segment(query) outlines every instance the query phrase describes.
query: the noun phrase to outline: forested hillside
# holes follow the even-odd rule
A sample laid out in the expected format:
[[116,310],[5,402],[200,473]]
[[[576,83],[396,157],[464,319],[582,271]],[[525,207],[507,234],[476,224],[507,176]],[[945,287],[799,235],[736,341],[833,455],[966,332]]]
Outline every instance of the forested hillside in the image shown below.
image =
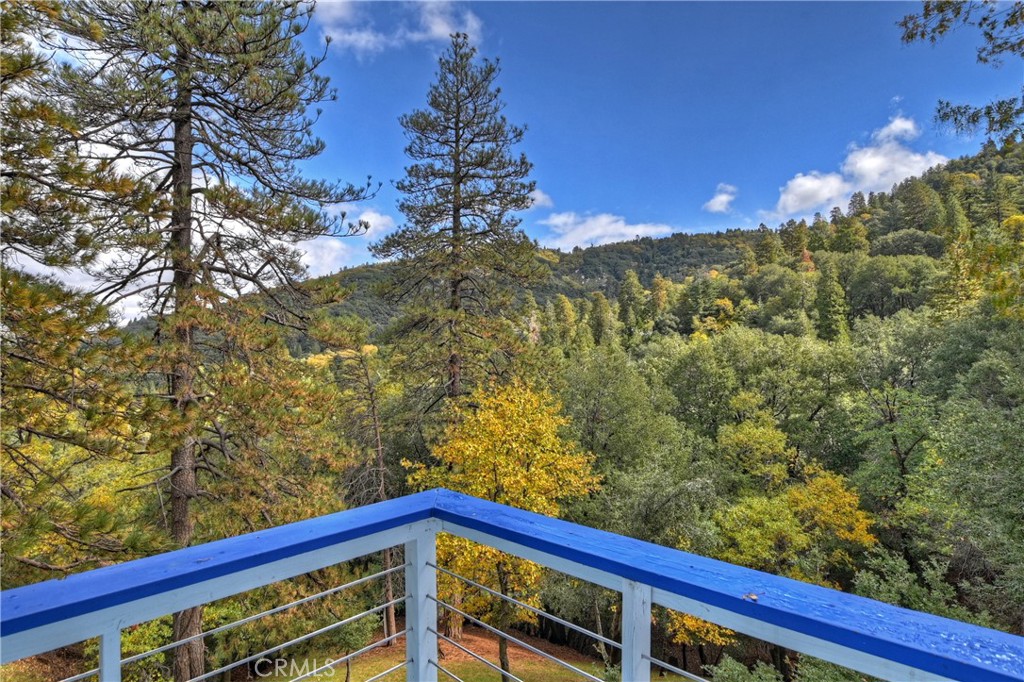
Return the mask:
[[[410,166],[397,184],[404,223],[371,247],[384,262],[307,282],[298,244],[359,229],[337,221],[326,207],[361,200],[372,188],[302,177],[298,165],[323,151],[307,114],[332,93],[299,42],[313,8],[308,3],[4,3],[3,105],[2,442],[3,585],[5,589],[439,486],[749,567],[1024,635],[1024,142],[1012,127],[978,152],[821,214],[751,230],[640,239],[564,253],[538,247],[519,227],[535,186],[530,162],[517,149],[526,131],[504,118],[497,63],[481,59],[465,34],[453,34],[422,106],[398,120]],[[203,640],[197,633],[402,562],[389,551],[124,630],[125,657],[187,636],[191,642],[131,670],[132,679],[185,680],[388,600],[400,585],[367,586]],[[862,681],[863,676],[764,644],[686,614],[655,610],[654,643],[659,656],[720,681]],[[617,596],[464,540],[441,540],[438,561],[495,590],[616,639],[622,626]],[[544,630],[532,614],[474,596],[442,576],[439,591],[499,630]],[[396,631],[401,605],[317,642],[347,652]],[[124,329],[110,310],[134,294],[143,296],[151,315]],[[87,643],[61,654],[84,667],[96,661],[97,647]],[[457,641],[465,623],[450,612],[438,626]],[[68,54],[68,64],[38,58],[41,44]],[[581,643],[615,673],[614,653]],[[109,149],[140,164],[127,170],[102,154]],[[66,272],[88,276],[92,290],[67,285]],[[499,666],[510,669],[506,638],[499,637]],[[317,653],[305,643],[289,655]]]
[[[847,257],[840,276],[844,285],[857,281],[850,299],[853,317],[866,313],[885,315],[903,307],[921,306],[937,272],[947,244],[942,226],[951,210],[955,215],[952,219],[976,225],[1003,220],[1019,211],[1019,182],[1024,170],[1024,151],[1013,145],[1001,149],[991,142],[976,155],[955,160],[920,177],[908,179],[889,191],[866,196],[857,193],[848,208],[808,220],[790,220],[773,229],[781,243],[763,239],[767,226],[755,231],[738,229],[720,233],[675,234],[664,238],[644,238],[565,252],[544,249],[538,252],[538,262],[548,274],[529,288],[534,298],[541,306],[560,294],[576,299],[597,292],[616,298],[628,271],[633,271],[643,285],[650,287],[657,275],[679,283],[693,277],[699,280],[711,270],[723,272],[740,263],[775,264],[806,249],[812,252],[860,253],[871,258]],[[388,264],[373,264],[351,268],[331,277],[351,291],[345,301],[332,307],[331,315],[354,315],[382,330],[398,312],[380,296],[380,284],[387,279]],[[763,288],[770,279],[788,276],[769,269],[729,299],[737,306],[745,296],[752,302],[762,301],[769,292]],[[686,326],[690,324],[688,311],[681,311]],[[898,257],[874,260],[878,256]]]

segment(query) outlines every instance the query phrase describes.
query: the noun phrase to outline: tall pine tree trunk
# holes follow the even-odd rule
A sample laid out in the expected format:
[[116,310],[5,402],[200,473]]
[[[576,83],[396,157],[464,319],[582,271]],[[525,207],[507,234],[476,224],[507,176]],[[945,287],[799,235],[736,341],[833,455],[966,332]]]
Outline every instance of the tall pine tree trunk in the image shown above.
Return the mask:
[[[196,471],[197,433],[191,415],[196,403],[195,378],[194,324],[187,319],[193,312],[195,295],[194,268],[192,256],[192,174],[193,170],[192,93],[188,79],[188,55],[180,45],[176,63],[178,87],[172,119],[174,124],[174,161],[172,169],[173,202],[171,220],[170,255],[174,268],[173,282],[176,319],[173,330],[176,357],[171,377],[171,389],[175,407],[183,417],[186,427],[171,455],[171,536],[179,547],[188,547],[193,541],[194,522],[190,504],[198,494]],[[175,648],[173,671],[175,682],[183,682],[204,673],[205,666],[204,642],[198,639]],[[175,640],[196,636],[202,632],[202,605],[176,613],[173,618],[173,635]]]
[[452,261],[455,267],[450,280],[449,327],[449,336],[450,352],[448,362],[448,387],[447,394],[449,398],[458,398],[462,392],[462,366],[463,360],[460,354],[458,316],[461,312],[463,276],[461,266],[461,259],[463,258],[461,200],[461,137],[460,112],[456,112],[454,125],[455,133],[455,153],[453,161],[452,186],[453,190],[452,221]]

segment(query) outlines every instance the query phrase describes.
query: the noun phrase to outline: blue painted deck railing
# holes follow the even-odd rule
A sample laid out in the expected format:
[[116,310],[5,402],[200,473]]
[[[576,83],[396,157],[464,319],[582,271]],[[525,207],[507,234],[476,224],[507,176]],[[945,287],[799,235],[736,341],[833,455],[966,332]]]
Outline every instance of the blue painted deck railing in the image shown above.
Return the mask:
[[651,678],[650,629],[652,603],[691,614],[745,634],[876,676],[893,680],[1024,680],[1024,638],[901,608],[476,499],[442,489],[432,491],[3,592],[0,602],[0,655],[5,663],[94,637],[100,637],[100,678],[105,682],[120,680],[120,633],[125,627],[398,545],[404,545],[406,560],[406,677],[413,682],[432,682],[438,676],[435,535],[442,531],[485,544],[622,593],[622,679],[641,682]]

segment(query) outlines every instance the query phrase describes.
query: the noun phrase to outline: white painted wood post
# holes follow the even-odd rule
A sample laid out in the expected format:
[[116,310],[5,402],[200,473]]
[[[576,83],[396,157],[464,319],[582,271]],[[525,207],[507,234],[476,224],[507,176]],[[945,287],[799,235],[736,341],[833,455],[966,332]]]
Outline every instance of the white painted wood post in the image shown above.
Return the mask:
[[429,663],[432,659],[436,662],[438,652],[437,637],[434,631],[437,627],[437,603],[428,597],[436,597],[436,570],[429,564],[436,565],[436,531],[432,525],[427,525],[419,537],[405,543],[406,575],[406,590],[410,597],[407,602],[406,627],[409,631],[406,636],[406,682],[437,682],[437,668]]
[[623,682],[651,682],[651,663],[649,659],[651,651],[651,618],[652,590],[651,586],[626,579],[623,581],[622,596],[622,647],[621,678]]
[[99,650],[99,682],[121,682],[121,633],[119,629],[113,629],[100,635]]

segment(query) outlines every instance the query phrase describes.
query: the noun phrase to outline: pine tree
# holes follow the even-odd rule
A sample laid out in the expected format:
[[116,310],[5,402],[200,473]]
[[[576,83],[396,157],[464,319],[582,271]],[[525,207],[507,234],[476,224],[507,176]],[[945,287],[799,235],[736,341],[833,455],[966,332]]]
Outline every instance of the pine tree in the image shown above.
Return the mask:
[[554,322],[556,326],[557,341],[563,349],[568,349],[572,343],[577,331],[577,312],[571,300],[563,294],[558,294],[554,300]]
[[786,253],[797,258],[802,258],[805,251],[808,249],[810,234],[809,228],[805,220],[802,219],[798,222],[790,219],[780,230],[780,234]]
[[[103,0],[68,3],[51,16],[52,45],[68,58],[44,85],[47,96],[70,105],[80,127],[73,132],[82,160],[104,167],[115,157],[130,164],[155,198],[142,205],[131,195],[114,203],[119,219],[99,225],[79,223],[100,250],[117,255],[86,271],[103,283],[96,293],[108,302],[142,295],[157,320],[160,345],[154,368],[167,382],[164,392],[182,422],[169,445],[170,535],[178,546],[195,542],[195,504],[202,491],[200,472],[224,471],[210,460],[240,447],[257,458],[259,437],[288,411],[271,412],[294,386],[262,394],[266,386],[295,379],[279,365],[288,359],[266,321],[302,328],[309,320],[297,304],[311,294],[297,283],[305,273],[295,243],[320,236],[345,234],[350,228],[325,213],[326,206],[365,197],[363,188],[303,179],[296,164],[319,154],[325,145],[313,135],[307,108],[333,97],[326,78],[315,73],[323,57],[307,58],[298,40],[311,19],[313,6],[302,2],[201,3]],[[203,640],[194,640],[176,650],[174,675],[179,681],[203,674]],[[201,631],[200,607],[174,615],[174,638],[190,638]],[[244,400],[267,400],[261,423],[245,417]],[[217,429],[219,420],[235,420],[236,430]],[[239,297],[255,292],[263,294],[259,299]],[[248,468],[244,457],[230,460]]]
[[[1024,4],[1018,0],[1012,3],[940,2],[925,0],[920,13],[905,15],[898,25],[903,29],[902,41],[906,43],[921,41],[936,43],[952,30],[965,26],[973,26],[979,29],[984,39],[976,50],[977,62],[1000,65],[1006,55],[1019,57],[1024,55],[1024,43],[1021,39],[1021,25],[1024,21]],[[994,100],[979,107],[968,104],[955,104],[946,100],[939,100],[936,115],[937,120],[952,124],[959,133],[972,133],[983,126],[990,141],[994,138],[1010,141],[1024,138],[1024,88],[1019,96],[1014,92],[1007,98]]]
[[871,247],[868,238],[868,230],[858,218],[844,218],[837,227],[835,234],[830,243],[830,250],[844,253],[865,252]]
[[808,249],[812,251],[822,251],[828,249],[834,230],[833,226],[822,217],[820,213],[816,213],[813,220],[810,228],[808,244]]
[[144,350],[114,325],[104,308],[87,297],[51,281],[4,268],[0,296],[4,322],[0,327],[0,399],[3,405],[2,444],[3,582],[5,588],[57,577],[163,548],[167,540],[146,512],[150,495],[135,484],[150,466],[144,454],[151,427],[166,424],[159,401],[137,397],[133,384]]
[[777,263],[784,259],[786,254],[781,240],[779,235],[765,227],[763,231],[759,229],[761,236],[755,250],[757,265],[763,265]]
[[601,345],[614,343],[616,320],[610,304],[606,296],[600,292],[594,292],[591,297],[593,303],[589,321],[595,344],[599,346]]
[[848,206],[847,217],[852,218],[860,218],[862,214],[867,211],[867,202],[862,191],[857,191],[852,194]]
[[516,342],[512,332],[513,294],[540,274],[533,261],[536,246],[518,229],[519,219],[510,214],[528,208],[534,183],[526,180],[532,166],[523,155],[515,156],[512,149],[523,139],[524,129],[510,124],[502,114],[504,105],[495,82],[500,70],[495,62],[476,62],[476,51],[465,34],[454,34],[450,48],[440,58],[436,81],[428,90],[428,107],[400,117],[409,142],[405,152],[414,162],[396,186],[405,196],[398,204],[408,223],[373,246],[371,251],[380,258],[396,258],[394,273],[385,293],[392,301],[406,304],[401,343],[409,359],[409,370],[427,375],[426,387],[440,397],[457,398],[481,383],[493,370],[492,362],[512,353]]
[[620,288],[618,299],[619,308],[618,313],[619,320],[622,324],[623,334],[628,343],[638,334],[642,332],[646,325],[648,312],[646,302],[647,293],[641,284],[635,271],[627,270]]
[[112,229],[137,217],[136,212],[122,210],[127,206],[136,210],[150,208],[157,198],[148,183],[118,168],[115,164],[81,153],[75,140],[83,125],[65,101],[50,94],[47,87],[53,76],[54,60],[32,48],[27,36],[39,32],[45,21],[63,10],[56,0],[39,0],[35,2],[3,2],[0,23],[0,128],[3,132],[3,173],[0,177],[0,257],[5,268],[21,267],[11,256],[15,254],[47,266],[70,267],[94,261],[102,247],[104,236]]
[[838,341],[845,340],[848,336],[849,329],[847,320],[848,308],[843,288],[839,281],[835,267],[831,262],[826,260],[822,265],[817,287],[817,304],[818,316],[817,327],[819,335],[822,339],[829,341]]

